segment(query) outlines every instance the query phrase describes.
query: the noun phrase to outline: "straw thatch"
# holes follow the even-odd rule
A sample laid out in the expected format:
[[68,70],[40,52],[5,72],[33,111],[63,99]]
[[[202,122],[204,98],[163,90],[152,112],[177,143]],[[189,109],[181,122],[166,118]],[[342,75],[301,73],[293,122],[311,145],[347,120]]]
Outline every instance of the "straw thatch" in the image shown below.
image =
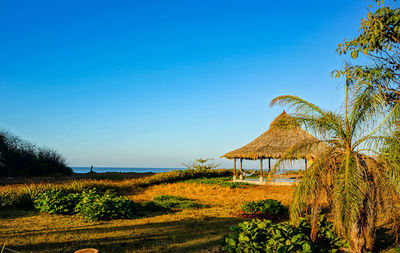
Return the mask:
[[[289,116],[285,111],[277,117],[270,125],[269,129],[253,141],[246,145],[240,148],[221,156],[228,159],[235,159],[233,158],[256,160],[269,158],[278,159],[286,153],[292,147],[297,144],[312,141],[318,142],[318,139],[302,129],[299,124],[294,118]],[[316,155],[323,144],[321,143],[310,148],[305,152],[296,155],[293,159],[306,158]]]

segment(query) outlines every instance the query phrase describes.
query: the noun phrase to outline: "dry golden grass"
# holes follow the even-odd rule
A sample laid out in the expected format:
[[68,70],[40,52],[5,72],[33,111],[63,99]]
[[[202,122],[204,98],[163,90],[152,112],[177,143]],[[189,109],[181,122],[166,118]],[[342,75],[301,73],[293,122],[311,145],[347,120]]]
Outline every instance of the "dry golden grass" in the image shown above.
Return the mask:
[[286,205],[290,202],[292,187],[288,186],[259,186],[237,189],[210,185],[190,183],[175,183],[152,186],[141,192],[129,197],[138,202],[147,201],[156,195],[165,194],[181,196],[197,200],[201,203],[207,205],[207,208],[187,210],[150,217],[146,217],[129,220],[118,220],[103,222],[86,222],[75,216],[68,216],[21,212],[8,212],[8,219],[5,212],[0,213],[3,217],[0,221],[0,244],[6,243],[9,248],[23,252],[70,252],[80,248],[93,247],[105,252],[212,252],[218,249],[220,237],[229,232],[229,227],[241,221],[236,215],[239,207],[244,201],[271,198],[279,200]]
[[144,192],[131,197],[138,202],[149,200],[155,196],[164,194],[181,196],[197,200],[202,204],[209,205],[212,210],[219,210],[217,214],[220,217],[232,216],[236,214],[239,207],[244,201],[254,201],[269,198],[275,199],[280,201],[285,205],[289,205],[292,193],[292,186],[261,186],[242,188],[236,188],[232,189],[227,187],[220,187],[216,185],[197,184],[177,183],[173,184],[152,186]]

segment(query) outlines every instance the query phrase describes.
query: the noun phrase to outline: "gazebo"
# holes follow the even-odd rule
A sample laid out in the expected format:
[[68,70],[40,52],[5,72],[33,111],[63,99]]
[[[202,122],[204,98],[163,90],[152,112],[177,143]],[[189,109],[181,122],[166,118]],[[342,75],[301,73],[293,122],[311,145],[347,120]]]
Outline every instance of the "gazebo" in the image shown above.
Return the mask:
[[[263,159],[268,159],[269,173],[271,169],[271,159],[279,159],[291,148],[295,145],[298,144],[310,141],[315,141],[317,144],[319,140],[301,128],[299,123],[284,111],[283,113],[273,120],[268,130],[248,144],[238,149],[232,151],[220,157],[234,160],[234,180],[236,180],[237,173],[236,172],[236,160],[240,158],[240,179],[243,180],[243,159],[248,160],[260,160],[260,181],[263,181]],[[305,163],[305,168],[307,168],[307,159],[309,159],[318,153],[318,150],[322,143],[318,145],[315,145],[302,153],[301,153],[290,159],[304,159]]]

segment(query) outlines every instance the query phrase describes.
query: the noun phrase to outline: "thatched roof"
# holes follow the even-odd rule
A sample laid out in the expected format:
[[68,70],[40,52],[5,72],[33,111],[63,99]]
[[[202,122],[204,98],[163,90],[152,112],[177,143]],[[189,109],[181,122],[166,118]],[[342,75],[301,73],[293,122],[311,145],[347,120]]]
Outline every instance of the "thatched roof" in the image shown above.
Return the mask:
[[[269,158],[278,159],[288,151],[292,147],[297,144],[310,141],[318,142],[318,139],[302,129],[297,121],[284,111],[270,124],[269,129],[257,138],[248,144],[240,148],[223,155],[222,157],[229,159],[239,158],[242,159],[250,159],[252,160]],[[321,147],[321,144],[315,145],[306,152],[299,154],[292,159],[305,158],[310,155],[314,155],[318,153],[318,146]]]

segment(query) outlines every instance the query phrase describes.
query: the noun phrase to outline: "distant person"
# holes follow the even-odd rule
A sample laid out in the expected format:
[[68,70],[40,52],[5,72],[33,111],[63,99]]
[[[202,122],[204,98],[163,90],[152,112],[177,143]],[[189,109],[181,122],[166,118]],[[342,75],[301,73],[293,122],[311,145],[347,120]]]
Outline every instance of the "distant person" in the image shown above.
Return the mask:
[[90,169],[90,173],[93,173],[93,166],[91,166]]

